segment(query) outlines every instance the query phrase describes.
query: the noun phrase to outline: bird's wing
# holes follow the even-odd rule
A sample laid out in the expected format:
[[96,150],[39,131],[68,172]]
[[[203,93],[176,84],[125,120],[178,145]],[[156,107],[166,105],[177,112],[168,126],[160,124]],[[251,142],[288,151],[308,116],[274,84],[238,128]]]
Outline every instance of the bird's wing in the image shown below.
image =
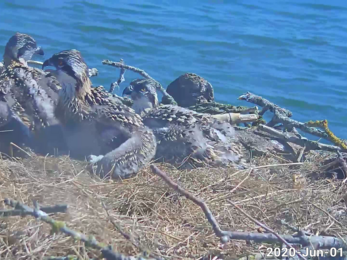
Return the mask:
[[58,94],[56,90],[60,88],[60,85],[54,76],[49,75],[38,69],[28,67],[18,63],[14,63],[5,69],[2,75],[5,82],[3,83],[0,91],[6,95],[11,95],[22,108],[26,117],[31,121],[33,127],[43,127],[58,123],[54,115],[54,106],[56,105],[58,98]]
[[131,131],[136,131],[136,129],[143,126],[142,118],[138,115],[130,108],[122,104],[113,103],[109,101],[110,103],[103,104],[101,105],[97,105],[92,107],[95,118],[100,122],[104,122],[108,124],[125,127]]
[[143,125],[141,117],[128,107],[121,104],[111,104],[106,105],[95,105],[92,109],[92,114],[94,117],[95,125],[98,137],[101,144],[101,152],[106,155],[98,162],[99,167],[102,167],[107,172],[114,168],[113,176],[120,176],[124,177],[137,172],[142,166],[150,161],[154,157],[156,149],[156,142],[152,131],[147,128]]
[[110,93],[105,90],[103,86],[98,86],[96,87],[92,87],[92,94],[93,98],[95,101],[95,103],[100,105],[105,104],[112,104],[110,103],[119,104],[123,104],[122,100],[116,95]]
[[143,115],[144,123],[150,127],[162,127],[174,124],[181,126],[191,127],[195,125],[207,125],[211,123],[211,120],[209,116],[201,114],[195,112],[178,106],[166,105],[162,105],[157,108],[147,110]]
[[21,120],[25,126],[29,128],[31,127],[31,121],[29,116],[25,113],[25,109],[22,106],[18,101],[15,95],[11,90],[15,84],[15,80],[10,77],[7,70],[3,69],[0,74],[0,102],[1,102],[5,104],[6,102],[7,106],[3,105],[1,113],[2,113],[0,120],[4,122],[5,124],[7,121],[5,117],[10,116],[9,111],[4,111],[8,108],[10,108],[12,116],[16,116],[20,122]]

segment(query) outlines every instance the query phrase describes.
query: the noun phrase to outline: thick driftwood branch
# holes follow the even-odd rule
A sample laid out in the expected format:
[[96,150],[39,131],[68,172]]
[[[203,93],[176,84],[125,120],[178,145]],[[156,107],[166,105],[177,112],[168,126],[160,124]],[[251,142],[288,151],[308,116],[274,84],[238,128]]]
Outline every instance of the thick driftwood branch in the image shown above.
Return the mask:
[[[189,192],[180,187],[177,183],[170,179],[167,174],[159,169],[155,165],[151,165],[151,170],[157,175],[161,178],[172,188],[193,202],[197,205],[201,207],[208,221],[211,225],[213,229],[216,236],[220,238],[222,243],[226,243],[230,240],[241,240],[252,241],[260,243],[269,243],[273,244],[282,243],[282,242],[276,235],[269,233],[259,233],[243,232],[225,231],[221,229],[217,221],[208,207],[205,202],[195,196]],[[284,235],[280,235],[282,239],[291,244],[299,244],[305,247],[308,247],[316,249],[342,248],[343,250],[347,250],[347,246],[343,240],[335,237],[321,236],[308,236],[304,235],[298,236]]]
[[276,110],[281,111],[279,112],[285,115],[285,116],[290,117],[292,116],[292,112],[286,109],[282,108],[275,104],[259,96],[253,94],[249,92],[248,92],[245,94],[240,96],[238,99],[247,101],[257,105],[263,107],[262,111],[258,113],[261,115],[262,115],[268,110],[269,110],[274,113],[275,113]]
[[329,128],[328,125],[328,121],[326,120],[319,120],[317,121],[311,121],[304,123],[308,126],[312,126],[317,127],[324,129],[325,133],[327,133],[329,137],[329,140],[335,144],[336,144],[343,148],[343,149],[347,149],[347,144],[343,142],[340,138],[336,137],[333,133]]
[[[24,215],[31,215],[40,220],[51,225],[53,232],[61,232],[75,239],[75,240],[79,240],[83,242],[85,246],[93,248],[99,250],[102,254],[103,257],[107,260],[139,260],[144,258],[138,258],[130,256],[125,256],[121,254],[112,251],[110,247],[100,243],[96,241],[95,237],[88,237],[83,234],[73,230],[66,227],[65,223],[61,221],[57,221],[50,217],[49,217],[47,213],[39,209],[37,204],[34,203],[35,207],[33,208],[10,199],[5,199],[4,202],[7,205],[13,207],[18,210],[22,210]],[[48,209],[52,209],[51,207]]]
[[336,144],[340,146],[345,149],[347,146],[338,138],[332,135],[331,131],[323,131],[314,127],[309,126],[314,125],[312,122],[304,123],[289,118],[292,114],[291,112],[276,105],[261,97],[251,93],[247,92],[246,94],[240,96],[238,99],[243,100],[261,106],[263,106],[263,110],[258,114],[263,115],[268,109],[275,114],[272,119],[267,125],[271,127],[278,123],[282,123],[286,129],[290,129],[297,128],[307,133],[323,138]]
[[221,121],[227,122],[231,124],[237,124],[241,123],[254,122],[258,120],[258,115],[254,114],[249,114],[231,113],[225,113],[227,114],[223,114],[213,115],[211,116]]
[[[126,70],[130,70],[139,74],[143,77],[146,78],[151,79],[157,82],[155,79],[154,79],[148,74],[145,71],[135,67],[123,64],[125,63],[123,62],[115,62],[108,60],[104,60],[103,59],[102,64],[111,66],[122,69]],[[157,88],[163,95],[163,100],[165,96],[166,103],[167,104],[172,104],[177,105],[177,103],[171,95],[170,96],[158,81]]]
[[[93,77],[98,75],[98,70],[95,68],[90,68],[92,69],[88,69],[88,73],[89,77]],[[28,60],[27,63],[29,64],[33,64],[41,66],[43,65],[43,62],[31,60]]]
[[230,113],[237,113],[246,114],[250,113],[257,114],[259,113],[258,108],[257,106],[253,107],[239,106],[235,106],[228,104],[224,104],[216,102],[208,102],[206,103],[202,103],[194,105],[195,106],[188,107],[188,109],[193,110],[200,113],[219,114]]
[[264,125],[259,125],[258,128],[259,129],[263,131],[268,133],[277,138],[279,138],[287,142],[291,142],[301,146],[305,146],[307,151],[308,150],[323,150],[333,152],[340,151],[340,150],[344,151],[345,150],[337,146],[329,145],[321,143],[316,141],[312,141],[304,137],[299,138],[299,137],[294,136],[287,134],[289,133],[284,133],[268,126]]

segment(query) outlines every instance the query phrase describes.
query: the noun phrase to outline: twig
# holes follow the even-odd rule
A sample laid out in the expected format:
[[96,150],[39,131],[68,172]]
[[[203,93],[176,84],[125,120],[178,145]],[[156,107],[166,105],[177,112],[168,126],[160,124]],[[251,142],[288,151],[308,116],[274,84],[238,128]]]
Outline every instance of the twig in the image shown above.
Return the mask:
[[[188,199],[192,201],[202,209],[208,221],[211,225],[216,236],[220,238],[222,243],[226,243],[231,239],[240,240],[253,241],[261,243],[270,243],[274,244],[284,242],[277,236],[279,236],[288,243],[293,244],[299,244],[303,246],[311,246],[316,249],[329,249],[333,247],[338,248],[342,247],[344,251],[347,247],[343,240],[335,237],[317,236],[311,236],[309,237],[305,235],[296,237],[288,235],[277,235],[270,233],[255,233],[247,232],[225,231],[221,229],[217,221],[208,207],[202,200],[195,197],[194,195],[180,187],[180,186],[168,177],[166,173],[160,170],[154,165],[152,163],[151,169],[154,173],[160,177],[172,188],[177,191]],[[234,202],[232,205],[237,206]]]
[[313,203],[311,204],[316,208],[320,210],[326,214],[332,219],[341,227],[345,226],[340,222],[328,212],[317,205]]
[[103,202],[102,205],[105,210],[109,220],[111,223],[123,237],[131,242],[135,247],[139,249],[143,252],[147,252],[147,250],[143,250],[139,244],[132,238],[130,234],[125,233],[117,223],[115,223],[109,213],[108,209],[107,209],[105,204]]
[[299,232],[301,230],[297,227],[295,227],[286,222],[286,221],[282,219],[278,222],[281,224],[291,230],[295,232]]
[[254,222],[262,228],[276,236],[279,240],[280,241],[286,245],[287,247],[292,248],[294,249],[299,258],[303,259],[307,259],[300,254],[302,253],[298,253],[284,238],[270,228],[260,222],[251,216],[243,210],[237,205],[232,202],[233,201],[228,200],[229,203],[231,204],[244,215],[248,218]]
[[[15,209],[13,210],[0,210],[0,215],[1,217],[18,216],[25,216],[29,215],[34,216],[34,213],[30,211],[24,210],[15,204],[14,203]],[[65,213],[67,210],[67,205],[56,205],[52,207],[40,207],[39,209],[44,212],[48,214],[57,213]]]
[[[120,68],[120,73],[119,77],[117,81],[111,84],[109,92],[112,93],[113,93],[113,92],[115,88],[120,86],[121,83],[125,81],[125,79],[124,75],[126,71],[124,67]],[[120,63],[124,64],[124,63],[123,59],[120,59]]]
[[246,177],[231,190],[231,191],[224,195],[220,197],[217,197],[208,201],[210,203],[216,200],[219,200],[224,199],[230,196],[231,196],[231,194],[235,191],[248,179],[250,175],[254,170],[255,169],[251,168],[248,173]]
[[[206,204],[202,200],[195,197],[194,195],[187,191],[183,189],[176,183],[171,180],[163,171],[159,170],[156,166],[152,165],[151,164],[151,169],[154,173],[162,178],[169,186],[183,195],[188,199],[195,203],[196,205],[200,206],[204,213],[209,223],[211,224],[214,231],[217,236],[218,237],[222,238],[222,237],[226,236],[225,232],[221,230],[218,223],[210,210]],[[229,240],[227,238],[223,238],[227,240]]]
[[[102,64],[111,66],[116,67],[121,69],[130,70],[139,74],[143,77],[146,78],[151,79],[157,82],[155,79],[154,79],[148,74],[145,71],[135,67],[123,64],[125,63],[123,62],[115,62],[108,60],[104,60],[103,59]],[[165,103],[168,104],[172,104],[177,105],[177,103],[171,95],[170,96],[158,81],[157,88],[163,95],[163,100],[165,97]]]
[[295,227],[286,222],[284,219],[281,219],[280,222],[280,224],[284,225],[284,226],[293,231],[299,234],[300,235],[306,235],[310,236],[311,234],[308,232],[301,229],[297,227]]
[[34,209],[26,205],[20,203],[16,201],[9,199],[5,199],[4,202],[5,204],[18,209],[22,210],[24,215],[31,215],[40,220],[51,225],[53,233],[57,232],[61,232],[69,236],[74,238],[75,240],[79,240],[83,242],[85,246],[93,248],[101,251],[103,257],[107,260],[133,260],[138,259],[136,260],[144,259],[140,257],[136,258],[131,256],[125,256],[121,254],[113,252],[110,247],[100,243],[96,241],[96,240],[93,236],[88,237],[80,233],[66,227],[65,223],[61,221],[57,221],[49,217],[47,213],[39,209],[37,203]]
[[26,154],[27,156],[32,157],[30,154],[14,143],[12,142],[10,142],[10,148],[12,152],[12,158],[13,156],[13,150],[12,146],[17,148],[19,150]]

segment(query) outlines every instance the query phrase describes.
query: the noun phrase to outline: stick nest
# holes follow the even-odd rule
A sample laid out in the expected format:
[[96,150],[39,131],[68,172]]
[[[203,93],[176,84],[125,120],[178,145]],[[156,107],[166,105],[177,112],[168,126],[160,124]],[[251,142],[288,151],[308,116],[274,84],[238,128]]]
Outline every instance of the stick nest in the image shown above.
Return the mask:
[[[162,179],[152,173],[148,166],[134,178],[121,181],[103,181],[87,172],[85,163],[71,160],[67,157],[54,158],[34,156],[20,161],[0,160],[0,200],[10,198],[31,206],[34,199],[42,206],[59,204],[68,204],[68,212],[56,214],[52,218],[65,222],[68,227],[85,234],[94,236],[98,241],[112,246],[114,251],[127,255],[139,255],[144,248],[153,255],[169,259],[208,259],[218,255],[220,259],[237,259],[242,256],[259,252],[260,244],[234,240],[222,246],[199,207],[167,186]],[[280,223],[282,221],[316,235],[331,235],[339,237],[347,236],[346,202],[343,197],[346,193],[346,185],[339,179],[326,178],[322,169],[325,159],[325,154],[312,153],[302,165],[295,164],[283,166],[277,164],[283,163],[272,156],[253,159],[254,171],[244,170],[208,168],[180,171],[169,165],[156,164],[163,170],[177,183],[205,201],[224,230],[252,232],[265,232],[234,208],[229,201],[235,203],[250,215],[280,234],[293,234],[292,230]],[[41,257],[74,255],[80,259],[89,259],[101,255],[97,251],[87,248],[80,242],[68,237],[61,233],[51,234],[49,225],[29,216],[25,217],[1,217],[0,222],[0,258],[13,259],[43,259]],[[119,233],[111,223],[103,204],[104,203],[113,221],[140,246],[135,245]]]

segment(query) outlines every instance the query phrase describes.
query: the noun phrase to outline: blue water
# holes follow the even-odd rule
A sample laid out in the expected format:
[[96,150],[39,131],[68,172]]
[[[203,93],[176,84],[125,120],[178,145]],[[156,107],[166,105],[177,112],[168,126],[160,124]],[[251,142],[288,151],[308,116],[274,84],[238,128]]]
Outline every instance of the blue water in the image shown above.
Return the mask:
[[[108,88],[111,82],[117,80],[119,73],[117,69],[100,64],[103,59],[118,61],[122,57],[127,64],[142,68],[165,87],[184,72],[194,72],[204,77],[214,86],[216,101],[240,105],[253,105],[242,101],[238,101],[237,97],[248,91],[258,94],[294,112],[293,118],[302,121],[328,119],[330,128],[340,137],[347,138],[346,126],[347,120],[347,1],[321,1],[316,0],[268,1],[253,0],[243,1],[223,1],[219,0],[201,1],[188,0],[184,1],[104,1],[100,0],[90,1],[46,0],[26,1],[10,0],[0,2],[0,53],[7,41],[16,31],[31,34],[44,49],[46,58],[61,50],[75,48],[81,51],[90,67],[98,68],[100,75],[92,79],[94,84],[100,84]],[[126,80],[115,93],[120,94],[130,81],[141,76],[134,73],[126,71]]]

